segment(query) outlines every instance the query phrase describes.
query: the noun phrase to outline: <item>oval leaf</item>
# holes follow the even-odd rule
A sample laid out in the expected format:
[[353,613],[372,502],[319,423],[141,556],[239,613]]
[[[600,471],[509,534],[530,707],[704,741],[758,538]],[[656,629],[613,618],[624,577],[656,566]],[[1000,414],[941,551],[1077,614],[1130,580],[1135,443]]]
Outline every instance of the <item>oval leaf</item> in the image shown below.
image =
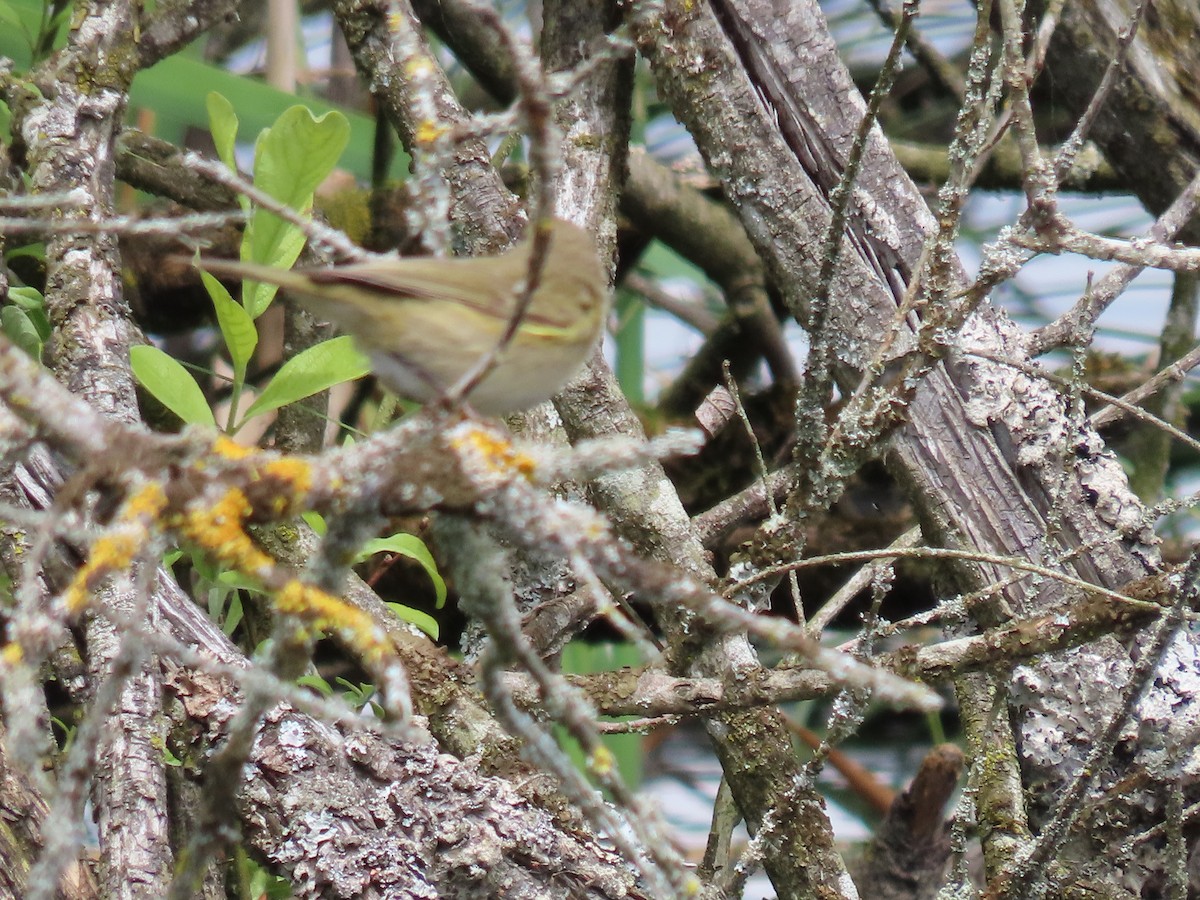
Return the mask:
[[43,341],[38,332],[37,328],[26,311],[16,306],[6,306],[0,309],[0,329],[14,344],[36,360],[40,361]]
[[[298,212],[307,213],[311,207],[315,190],[333,169],[349,141],[350,129],[348,120],[335,110],[316,118],[307,107],[296,105],[284,111],[271,128],[262,132],[256,144],[254,182],[256,186]],[[242,250],[242,259],[288,269],[295,263],[306,239],[297,227],[262,209],[256,209],[248,224]],[[247,310],[256,318],[268,307],[277,290],[275,286],[250,282],[243,295]]]
[[357,557],[358,561],[362,561],[379,552],[389,552],[399,554],[415,561],[422,566],[430,578],[434,586],[437,600],[436,605],[439,609],[443,607],[447,592],[445,583],[428,548],[420,538],[406,533],[398,533],[389,537],[374,539],[367,542]]
[[235,153],[236,140],[239,123],[238,118],[230,101],[220,93],[213,91],[206,94],[206,107],[209,119],[210,129],[219,158],[227,167],[236,172],[237,168]]
[[219,326],[228,349],[235,370],[236,376],[239,381],[244,377],[246,367],[257,346],[258,336],[254,321],[243,307],[233,299],[224,286],[209,273],[202,271],[201,276],[204,284],[213,302]]
[[415,626],[435,640],[439,637],[439,628],[437,620],[427,614],[395,602],[387,602],[386,605],[402,620]]
[[297,401],[337,384],[361,377],[370,371],[370,361],[354,347],[352,339],[347,336],[340,336],[307,349],[284,364],[246,412],[246,419]]
[[131,348],[130,355],[131,365],[134,375],[150,394],[187,424],[200,424],[215,427],[215,421],[211,410],[200,388],[190,373],[177,361],[156,347],[145,345]]
[[307,107],[296,105],[283,112],[273,126],[261,136],[256,148],[255,185],[294,209],[303,210],[311,204],[312,195],[333,169],[342,154],[349,139],[349,122],[340,112],[332,111],[316,118]]
[[46,302],[42,294],[34,288],[21,286],[9,288],[8,298],[14,305],[25,313],[29,322],[35,329],[43,344],[51,338],[52,328],[46,307]]

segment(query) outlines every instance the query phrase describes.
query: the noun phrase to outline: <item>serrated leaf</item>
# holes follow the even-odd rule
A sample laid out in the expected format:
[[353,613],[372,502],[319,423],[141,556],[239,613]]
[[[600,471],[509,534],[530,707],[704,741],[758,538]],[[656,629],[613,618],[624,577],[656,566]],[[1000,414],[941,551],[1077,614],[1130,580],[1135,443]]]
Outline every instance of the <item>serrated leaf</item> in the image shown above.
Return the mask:
[[403,605],[399,603],[387,602],[386,605],[401,619],[415,626],[435,640],[439,638],[439,627],[436,619],[423,612]]
[[246,411],[246,419],[297,401],[337,384],[361,377],[370,371],[370,361],[354,347],[352,339],[347,336],[340,336],[311,347],[286,362],[273,377],[261,394]]
[[215,427],[215,419],[202,391],[189,372],[177,361],[156,347],[145,345],[131,348],[130,355],[131,365],[134,375],[147,391],[187,424],[199,424]]
[[235,370],[235,376],[240,383],[244,376],[246,367],[256,348],[258,340],[258,334],[253,320],[243,306],[235,301],[223,285],[209,273],[202,271],[201,276],[204,284],[213,302],[219,326]]
[[428,548],[420,538],[406,533],[397,533],[389,537],[374,539],[366,543],[356,559],[362,561],[379,552],[389,552],[399,554],[415,561],[422,566],[434,585],[436,597],[436,605],[439,609],[443,607],[447,594],[446,585]]

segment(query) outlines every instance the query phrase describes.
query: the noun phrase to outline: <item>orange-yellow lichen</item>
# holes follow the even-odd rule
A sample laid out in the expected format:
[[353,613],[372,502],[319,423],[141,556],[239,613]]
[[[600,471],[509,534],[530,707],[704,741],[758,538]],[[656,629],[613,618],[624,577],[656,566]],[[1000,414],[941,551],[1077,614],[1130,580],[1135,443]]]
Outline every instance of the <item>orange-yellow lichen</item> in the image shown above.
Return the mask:
[[[121,519],[125,521],[134,521],[140,519],[156,520],[167,506],[167,499],[161,485],[152,481],[136,492],[126,501],[120,515]],[[146,521],[147,526],[151,523]]]
[[0,660],[6,666],[14,666],[22,662],[24,658],[24,652],[22,646],[18,643],[13,643],[7,644],[0,653]]
[[275,593],[275,605],[280,612],[298,617],[314,627],[324,631],[339,630],[361,654],[366,662],[378,662],[387,650],[370,616],[340,599],[314,586],[292,579]]
[[243,446],[224,435],[219,435],[213,443],[213,450],[215,454],[232,460],[242,460],[256,452],[251,448]]
[[85,607],[92,592],[88,588],[88,577],[91,571],[85,568],[78,571],[63,593],[63,604],[73,616]]
[[536,461],[527,454],[517,451],[511,442],[494,432],[481,429],[471,429],[462,437],[452,438],[452,445],[461,450],[467,449],[471,450],[485,461],[496,471],[514,470],[525,477],[530,477],[536,469]]
[[296,511],[311,489],[313,478],[312,466],[307,462],[294,457],[281,457],[265,463],[259,470],[260,477],[269,478],[279,483],[280,490],[270,498],[270,512],[275,519]]
[[434,70],[433,65],[430,59],[422,55],[415,55],[406,62],[404,69],[409,78],[424,77],[430,75]]
[[174,524],[184,536],[213,556],[215,560],[247,574],[257,574],[274,566],[274,561],[255,546],[245,530],[244,522],[251,512],[251,506],[241,489],[232,488],[214,504],[190,509],[181,515]]
[[105,576],[129,567],[139,551],[148,542],[151,528],[167,506],[167,499],[160,484],[150,482],[132,494],[124,503],[116,518],[115,527],[93,541],[86,561],[76,573],[64,593],[64,602],[69,613],[77,614],[86,606],[92,590]]
[[588,765],[590,770],[599,776],[605,776],[611,773],[615,766],[615,757],[611,751],[603,745],[598,745],[588,758]]
[[445,126],[429,120],[425,120],[418,123],[414,131],[414,142],[419,145],[431,145],[446,134],[449,129]]
[[93,544],[87,560],[76,573],[64,593],[64,604],[71,615],[79,613],[87,604],[91,591],[102,578],[129,565],[140,544],[133,536],[127,533],[101,535]]
[[114,570],[125,567],[132,563],[134,555],[142,544],[141,535],[132,534],[127,531],[118,531],[97,537],[91,548],[86,568]]

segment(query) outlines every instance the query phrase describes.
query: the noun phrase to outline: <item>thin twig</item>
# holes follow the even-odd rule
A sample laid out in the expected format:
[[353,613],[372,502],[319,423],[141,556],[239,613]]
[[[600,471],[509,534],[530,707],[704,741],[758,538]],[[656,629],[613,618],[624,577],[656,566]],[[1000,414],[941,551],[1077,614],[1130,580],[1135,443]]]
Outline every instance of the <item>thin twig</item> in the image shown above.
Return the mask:
[[[905,38],[905,44],[914,57],[927,71],[935,83],[950,95],[960,105],[964,102],[966,91],[965,81],[953,63],[942,54],[937,49],[914,25],[910,25]],[[869,5],[873,8],[886,27],[894,31],[898,30],[900,17],[887,5],[886,0],[868,0]]]
[[[821,607],[808,623],[809,632],[816,638],[820,636],[824,630],[860,592],[871,585],[877,574],[882,568],[891,564],[891,558],[884,557],[868,563],[861,568],[830,598]],[[917,547],[922,537],[920,527],[914,527],[892,542],[887,549],[907,549]]]
[[29,233],[72,234],[118,233],[126,236],[163,235],[197,232],[204,233],[223,228],[231,224],[245,222],[246,216],[241,210],[218,213],[200,213],[168,218],[142,218],[134,216],[116,216],[100,220],[23,218],[0,217],[0,235]]
[[[1117,82],[1117,77],[1122,69],[1143,17],[1149,5],[1149,0],[1139,0],[1125,27],[1118,36],[1117,48],[1098,86],[1091,96],[1087,108],[1077,121],[1071,134],[1061,147],[1053,163],[1055,178],[1060,183],[1066,179],[1085,140]],[[1055,0],[1060,6],[1062,0]]]
[[1183,380],[1191,370],[1200,364],[1200,344],[1186,354],[1148,379],[1144,383],[1122,396],[1119,403],[1109,405],[1093,414],[1089,420],[1092,426],[1098,430],[1120,419],[1122,414],[1130,407],[1136,407],[1167,385]]
[[[1076,338],[1082,331],[1089,330],[1100,316],[1147,265],[1140,261],[1132,265],[1119,266],[1104,275],[1089,292],[1082,297],[1064,314],[1026,338],[1026,351],[1031,356],[1037,356],[1066,343],[1081,343]],[[1159,217],[1148,232],[1148,238],[1152,241],[1163,242],[1172,240],[1200,210],[1200,173],[1197,173],[1166,211]]]
[[887,548],[830,554],[796,561],[767,570],[758,572],[726,589],[726,594],[733,594],[756,582],[780,576],[788,570],[800,570],[818,566],[868,562],[878,559],[897,558],[961,560],[1012,568],[1054,579],[1067,585],[1104,596],[1118,602],[1137,605],[1142,602],[1115,591],[1093,584],[1082,579],[1029,561],[1019,557],[1010,557],[976,551],[924,547],[906,548],[893,546]]
[[300,229],[313,244],[327,248],[340,260],[356,262],[366,259],[372,255],[356,245],[344,234],[311,218],[307,218],[260,189],[239,174],[232,171],[220,162],[205,158],[195,153],[187,153],[184,158],[185,165],[222,185],[247,197],[257,206],[274,214]]

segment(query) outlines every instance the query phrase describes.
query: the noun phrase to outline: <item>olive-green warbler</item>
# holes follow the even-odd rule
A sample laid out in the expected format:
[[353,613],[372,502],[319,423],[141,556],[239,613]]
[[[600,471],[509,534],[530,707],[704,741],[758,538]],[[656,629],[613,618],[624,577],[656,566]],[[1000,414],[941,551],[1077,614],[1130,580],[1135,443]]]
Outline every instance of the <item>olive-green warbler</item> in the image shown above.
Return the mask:
[[[249,279],[277,285],[303,306],[349,333],[371,360],[374,371],[387,387],[404,397],[423,402],[440,397],[457,384],[500,340],[516,309],[522,284],[528,276],[532,241],[527,238],[498,256],[444,259],[391,257],[333,267],[288,270],[231,260],[203,259],[198,265],[213,275]],[[574,224],[556,219],[551,223],[549,247],[539,281],[513,339],[466,399],[480,412],[491,415],[523,410],[552,397],[580,368],[600,336],[607,313],[607,281],[590,234]]]

